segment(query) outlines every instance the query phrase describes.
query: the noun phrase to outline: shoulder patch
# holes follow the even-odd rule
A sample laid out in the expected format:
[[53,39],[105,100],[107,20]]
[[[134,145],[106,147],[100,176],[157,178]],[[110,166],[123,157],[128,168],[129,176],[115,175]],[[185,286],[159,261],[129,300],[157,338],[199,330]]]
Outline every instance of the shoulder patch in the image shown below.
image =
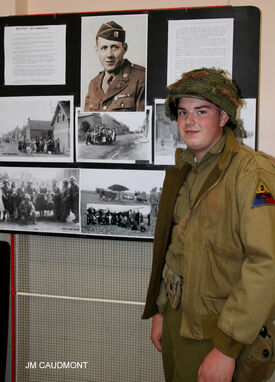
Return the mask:
[[260,179],[259,181],[253,197],[252,205],[252,209],[253,208],[265,205],[275,205],[275,200],[269,189],[264,182]]

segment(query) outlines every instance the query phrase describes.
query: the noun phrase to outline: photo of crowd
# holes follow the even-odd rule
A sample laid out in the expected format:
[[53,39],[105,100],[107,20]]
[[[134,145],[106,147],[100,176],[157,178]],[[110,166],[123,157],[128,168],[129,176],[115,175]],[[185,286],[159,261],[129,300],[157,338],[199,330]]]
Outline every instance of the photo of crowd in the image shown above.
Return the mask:
[[55,141],[51,136],[50,138],[43,136],[40,137],[36,136],[35,138],[29,139],[25,139],[25,137],[24,137],[18,141],[18,151],[22,153],[32,154],[39,154],[37,153],[46,154],[53,154],[58,155],[61,153],[60,150],[60,140],[58,137]]
[[153,238],[155,224],[162,190],[162,182],[164,175],[163,171],[112,170],[105,169],[96,175],[94,169],[83,169],[81,172],[81,233],[96,235],[102,235],[134,237],[149,238]]
[[105,205],[91,205],[87,204],[87,226],[94,226],[98,225],[109,226],[114,226],[132,230],[135,231],[146,232],[150,226],[150,206],[145,206],[141,207],[138,205],[134,206],[130,205],[123,206],[123,209],[121,206],[117,207],[118,206],[109,204],[107,209]]
[[[73,160],[73,98],[70,96],[54,96],[50,97],[2,97],[0,100],[0,159],[4,161],[22,161],[26,162],[37,161],[61,162]],[[16,108],[16,113],[13,112]]]
[[81,113],[79,108],[76,118],[76,144],[77,160],[85,162],[111,162],[134,163],[141,161],[149,163],[152,161],[151,119],[151,109],[146,110],[146,112],[136,112],[134,119],[132,113],[126,112],[106,113]]
[[112,144],[116,139],[116,130],[115,128],[103,127],[100,127],[96,128],[88,128],[85,135],[86,140],[85,143],[86,145],[93,144],[101,145],[108,144]]
[[8,169],[1,168],[0,177],[0,216],[1,228],[7,229],[18,230],[61,231],[72,230],[79,231],[79,196],[78,175],[77,170],[73,169],[42,169],[24,169],[16,168]]

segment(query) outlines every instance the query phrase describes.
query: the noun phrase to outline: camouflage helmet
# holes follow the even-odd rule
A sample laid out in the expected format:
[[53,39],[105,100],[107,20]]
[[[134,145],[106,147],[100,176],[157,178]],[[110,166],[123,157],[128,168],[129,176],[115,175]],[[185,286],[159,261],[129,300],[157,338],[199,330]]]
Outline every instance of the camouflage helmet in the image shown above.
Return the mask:
[[178,99],[186,97],[191,97],[204,99],[218,106],[228,114],[229,118],[227,125],[233,130],[236,137],[242,138],[246,137],[246,133],[242,125],[241,121],[236,119],[237,108],[242,104],[242,100],[239,94],[238,88],[223,70],[212,68],[200,68],[187,72],[182,75],[181,79],[169,86],[169,93],[165,103],[165,114],[172,120],[177,120],[177,113]]

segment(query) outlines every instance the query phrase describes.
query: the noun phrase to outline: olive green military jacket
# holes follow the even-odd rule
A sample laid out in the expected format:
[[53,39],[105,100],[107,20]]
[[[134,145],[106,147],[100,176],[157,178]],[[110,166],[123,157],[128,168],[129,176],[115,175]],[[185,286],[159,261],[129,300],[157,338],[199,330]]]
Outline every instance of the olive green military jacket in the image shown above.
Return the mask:
[[126,58],[118,74],[111,83],[109,88],[105,94],[102,89],[101,86],[104,75],[104,71],[100,72],[89,84],[88,93],[85,99],[84,111],[87,112],[116,111],[144,111],[145,93],[145,67],[130,63]]
[[[218,163],[201,189],[189,213],[184,216],[179,224],[179,239],[182,243],[184,256],[183,267],[180,272],[183,276],[183,291],[181,300],[182,316],[180,334],[186,338],[201,339],[212,338],[215,346],[229,356],[237,358],[244,344],[248,344],[254,341],[267,318],[275,302],[275,162],[263,154],[254,151],[246,146],[238,144],[232,131],[226,127],[225,131],[226,137],[223,153]],[[152,269],[143,318],[149,318],[159,312],[155,302],[158,295],[167,248],[170,242],[174,207],[179,189],[189,171],[189,164],[185,164],[181,170],[176,167],[167,169],[155,232]]]

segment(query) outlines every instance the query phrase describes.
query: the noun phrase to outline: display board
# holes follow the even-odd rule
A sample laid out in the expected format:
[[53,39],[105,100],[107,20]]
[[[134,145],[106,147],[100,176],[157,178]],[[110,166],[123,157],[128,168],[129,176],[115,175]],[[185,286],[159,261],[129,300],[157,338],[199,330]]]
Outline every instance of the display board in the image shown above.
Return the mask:
[[[1,76],[0,99],[0,193],[1,231],[58,235],[79,235],[132,240],[152,240],[165,167],[173,165],[175,148],[184,146],[178,135],[175,122],[171,122],[164,114],[164,103],[167,92],[167,85],[179,79],[183,72],[200,67],[215,67],[225,69],[238,84],[245,105],[240,114],[248,134],[244,142],[256,150],[259,59],[259,37],[260,15],[256,7],[215,7],[205,8],[127,11],[113,12],[0,17],[0,68]],[[109,71],[114,73],[107,79]]]

